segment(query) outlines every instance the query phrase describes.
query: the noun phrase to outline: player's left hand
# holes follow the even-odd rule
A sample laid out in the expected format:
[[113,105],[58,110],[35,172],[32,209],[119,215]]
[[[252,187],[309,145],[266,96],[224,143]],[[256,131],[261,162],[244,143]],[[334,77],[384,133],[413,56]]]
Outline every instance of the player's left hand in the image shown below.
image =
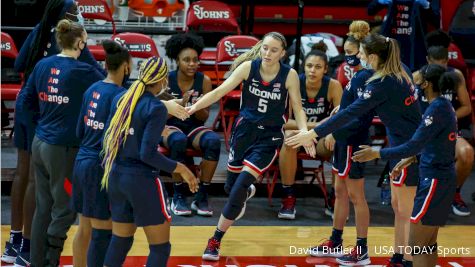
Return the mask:
[[362,145],[358,147],[362,150],[360,150],[354,153],[353,152],[352,160],[356,162],[365,162],[369,161],[373,159],[380,158],[380,155],[379,150],[367,145]]
[[295,135],[288,137],[285,142],[286,144],[287,145],[293,148],[297,148],[301,146],[304,146],[307,152],[307,147],[311,150],[310,145],[314,146],[314,144],[318,143],[316,139],[317,135],[313,130],[308,131],[306,130],[301,130],[303,131],[298,131]]

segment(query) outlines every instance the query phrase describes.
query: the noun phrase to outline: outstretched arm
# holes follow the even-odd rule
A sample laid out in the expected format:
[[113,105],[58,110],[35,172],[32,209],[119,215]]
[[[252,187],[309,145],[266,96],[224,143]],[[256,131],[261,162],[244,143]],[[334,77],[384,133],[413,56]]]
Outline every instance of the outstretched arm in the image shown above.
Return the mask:
[[229,78],[224,81],[221,85],[212,91],[206,94],[199,100],[194,104],[187,109],[190,115],[194,114],[197,111],[206,108],[223,97],[225,95],[235,88],[244,80],[249,76],[250,69],[251,65],[250,61],[243,63],[233,72]]

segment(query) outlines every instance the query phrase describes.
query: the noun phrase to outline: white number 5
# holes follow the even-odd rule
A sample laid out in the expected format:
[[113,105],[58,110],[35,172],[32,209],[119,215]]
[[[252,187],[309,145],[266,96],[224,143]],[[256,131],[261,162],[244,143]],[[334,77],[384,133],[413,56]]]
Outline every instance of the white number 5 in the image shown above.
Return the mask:
[[260,98],[259,101],[258,105],[258,109],[257,110],[262,113],[265,113],[267,110],[267,103],[268,101],[264,99]]

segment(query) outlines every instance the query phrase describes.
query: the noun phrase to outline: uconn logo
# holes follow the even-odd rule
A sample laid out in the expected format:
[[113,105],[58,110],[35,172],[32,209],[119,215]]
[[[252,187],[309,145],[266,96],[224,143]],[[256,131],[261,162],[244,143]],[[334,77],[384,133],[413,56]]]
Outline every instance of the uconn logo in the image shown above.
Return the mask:
[[229,56],[233,57],[238,55],[238,53],[235,47],[235,44],[230,41],[226,41],[224,42],[225,50]]
[[199,19],[229,19],[230,17],[229,11],[213,11],[205,10],[204,7],[203,7],[199,5],[194,5],[193,8],[195,16]]

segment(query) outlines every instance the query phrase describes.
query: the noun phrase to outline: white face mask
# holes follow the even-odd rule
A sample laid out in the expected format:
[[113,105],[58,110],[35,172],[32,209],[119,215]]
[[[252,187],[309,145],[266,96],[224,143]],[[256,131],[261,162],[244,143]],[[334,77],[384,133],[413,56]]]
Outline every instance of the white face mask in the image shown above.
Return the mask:
[[372,69],[371,63],[370,65],[366,60],[360,59],[360,64],[361,64],[363,68],[370,70]]
[[81,13],[82,12],[78,12],[78,14],[72,14],[68,12],[67,13],[68,15],[76,17],[77,21],[80,25],[84,26],[84,19]]

